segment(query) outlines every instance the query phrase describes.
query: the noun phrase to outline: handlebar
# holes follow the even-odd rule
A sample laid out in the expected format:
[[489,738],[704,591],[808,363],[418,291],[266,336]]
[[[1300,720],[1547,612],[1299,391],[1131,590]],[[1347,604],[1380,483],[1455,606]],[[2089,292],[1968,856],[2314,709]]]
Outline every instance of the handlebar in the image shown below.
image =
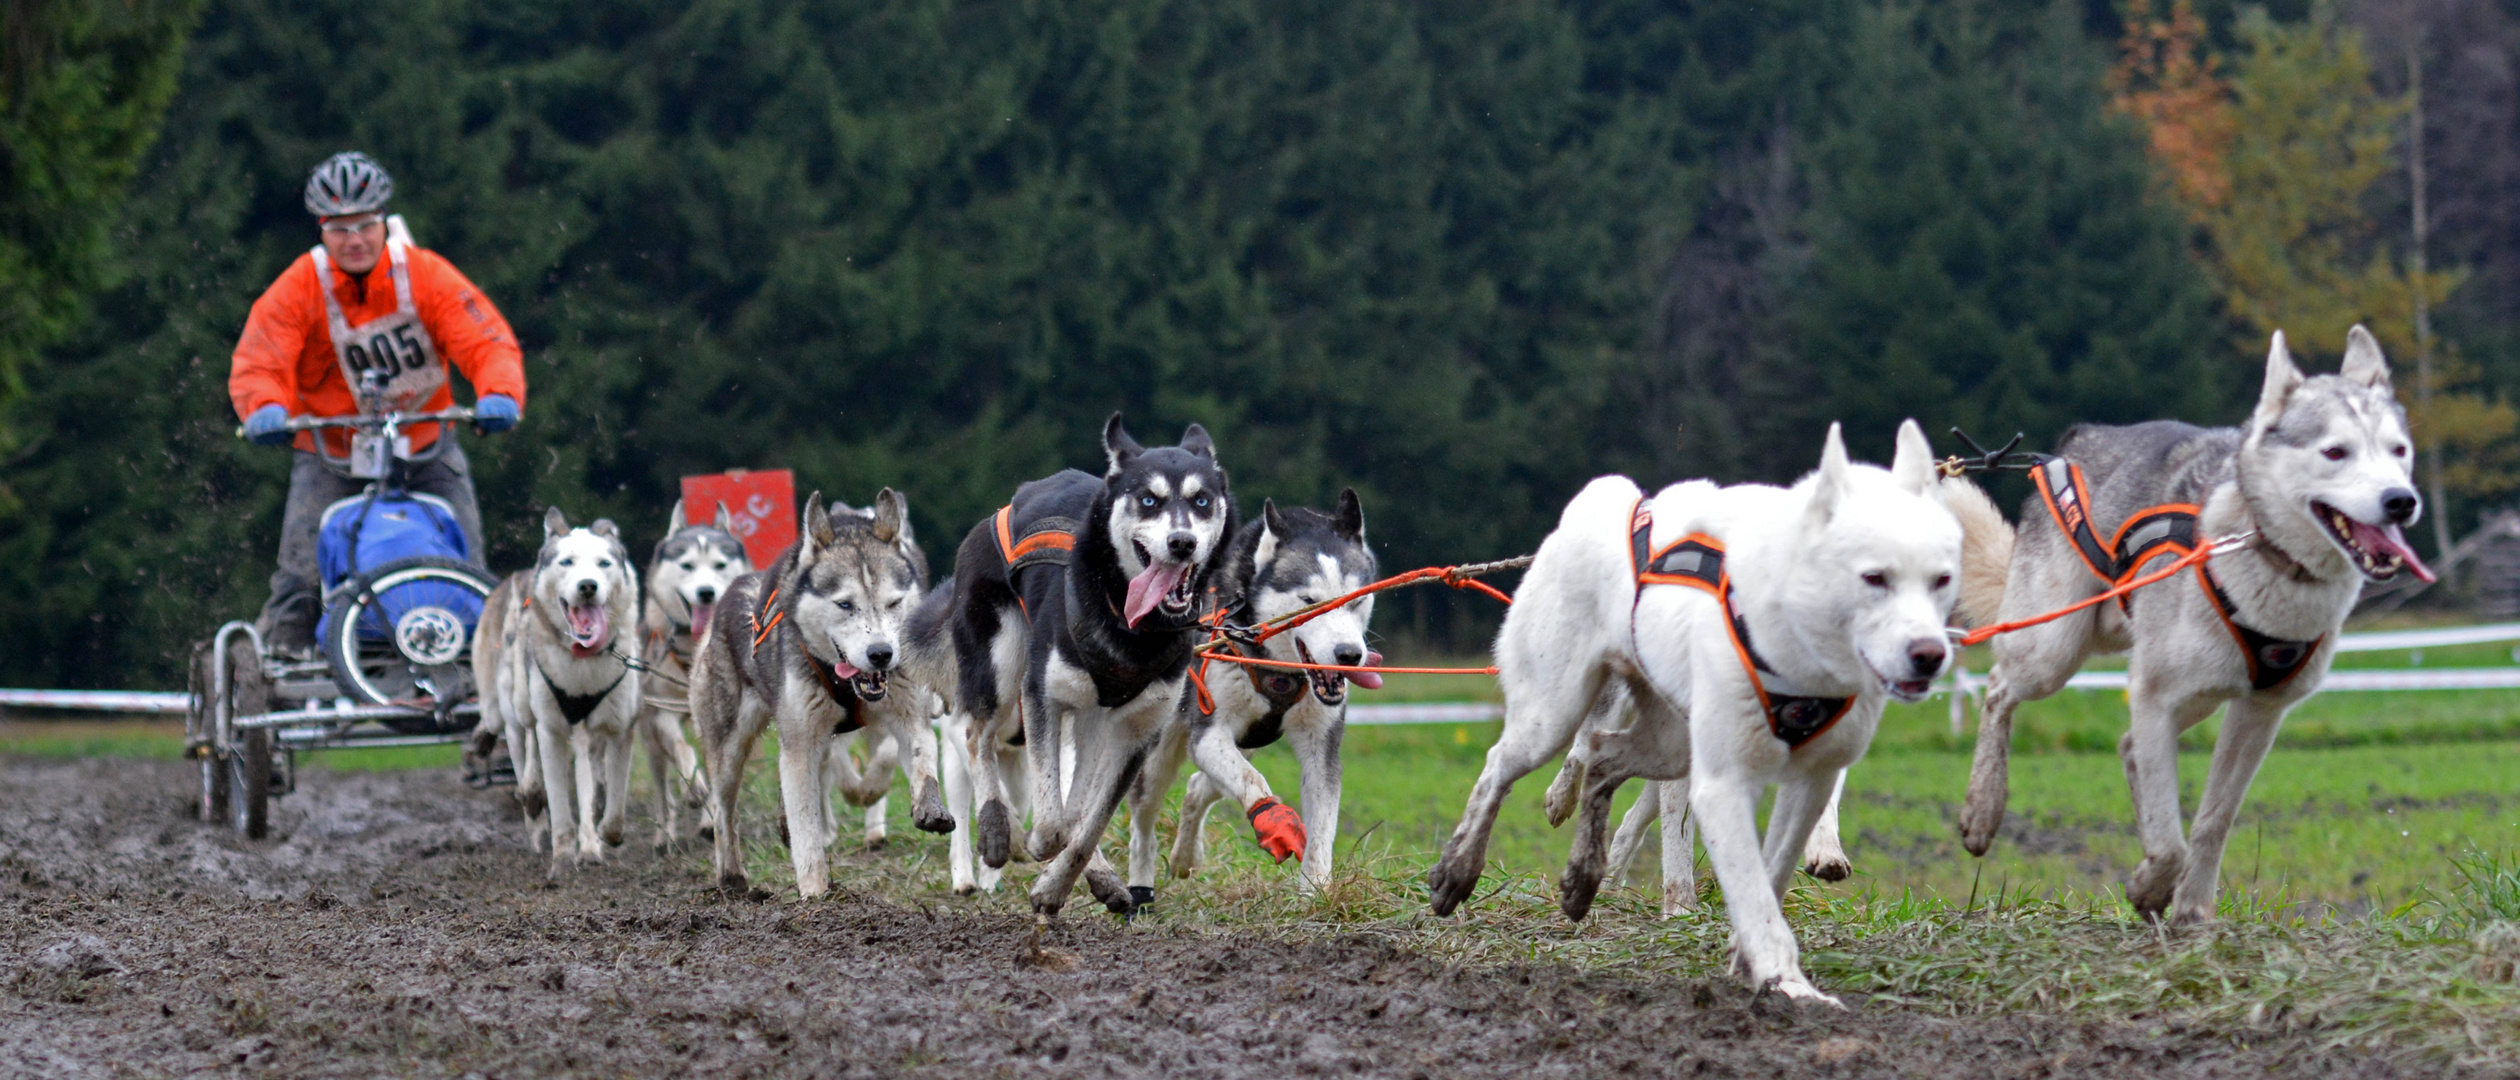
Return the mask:
[[[294,433],[327,428],[380,428],[390,424],[395,426],[433,422],[463,422],[475,419],[475,410],[468,407],[455,407],[434,412],[367,414],[328,417],[316,416],[292,417],[285,422],[284,429]],[[245,436],[245,428],[240,423],[235,433],[240,438]]]

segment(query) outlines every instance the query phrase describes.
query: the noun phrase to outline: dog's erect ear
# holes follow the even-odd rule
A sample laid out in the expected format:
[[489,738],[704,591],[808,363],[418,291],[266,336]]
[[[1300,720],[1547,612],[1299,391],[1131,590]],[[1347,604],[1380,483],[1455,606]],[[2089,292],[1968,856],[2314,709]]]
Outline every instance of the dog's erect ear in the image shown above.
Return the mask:
[[1122,424],[1122,413],[1115,411],[1107,420],[1103,438],[1108,463],[1106,476],[1116,475],[1124,469],[1128,463],[1143,452],[1144,448],[1128,434]]
[[666,532],[668,536],[681,531],[689,526],[684,501],[678,498],[673,504]]
[[1279,544],[1288,531],[1283,519],[1275,507],[1272,499],[1264,499],[1261,516],[1262,531],[1254,550],[1253,565],[1255,573],[1266,569],[1274,559]]
[[800,553],[802,562],[810,562],[815,554],[836,543],[836,533],[831,524],[819,491],[813,491],[802,513],[800,531],[803,541]]
[[881,490],[872,507],[872,530],[877,540],[891,544],[901,539],[906,529],[906,505],[902,496],[887,486]]
[[2349,383],[2387,392],[2391,390],[2390,370],[2379,344],[2371,333],[2360,323],[2350,329],[2340,376]]
[[1911,418],[1903,421],[1897,433],[1894,457],[1890,470],[1894,480],[1902,488],[1913,494],[1923,495],[1934,487],[1935,479],[1933,452],[1929,441],[1916,421]]
[[2271,428],[2282,416],[2290,395],[2306,381],[2289,352],[2284,333],[2278,329],[2272,335],[2260,398],[2253,413],[2251,424],[2253,434]]
[[1361,503],[1353,488],[1346,488],[1341,491],[1336,509],[1334,525],[1337,534],[1352,543],[1360,541],[1363,537],[1365,526]]
[[721,501],[717,505],[712,525],[715,529],[732,535],[734,531],[734,522],[730,507],[728,503]]
[[1213,461],[1215,457],[1213,443],[1209,435],[1201,424],[1193,422],[1187,427],[1179,445],[1181,449],[1203,458]]
[[605,538],[615,540],[619,540],[619,531],[617,525],[608,518],[598,518],[589,527],[589,531],[594,534]]
[[556,505],[547,509],[544,521],[546,540],[564,535],[570,531],[565,515]]
[[1830,521],[1851,483],[1851,465],[1845,448],[1840,424],[1833,422],[1828,430],[1813,492],[1806,510],[1806,524],[1814,528],[1825,526]]

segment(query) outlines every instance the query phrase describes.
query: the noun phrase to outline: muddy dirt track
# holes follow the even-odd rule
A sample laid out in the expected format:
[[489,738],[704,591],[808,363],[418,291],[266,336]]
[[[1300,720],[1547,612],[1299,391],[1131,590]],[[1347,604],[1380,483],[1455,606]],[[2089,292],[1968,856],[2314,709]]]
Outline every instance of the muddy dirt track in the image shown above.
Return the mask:
[[2438,1076],[2438,1067],[2314,1053],[2281,1041],[2240,1048],[2204,1033],[2038,1018],[1963,1023],[1857,1002],[1846,1014],[1790,1007],[1727,982],[1619,979],[1552,967],[1459,969],[1366,934],[1294,939],[1119,925],[1080,902],[1050,935],[1052,966],[1027,963],[1028,918],[934,902],[725,900],[705,891],[691,863],[630,850],[553,888],[523,844],[505,792],[470,792],[446,772],[308,773],[277,811],[273,841],[247,846],[182,816],[189,769],[173,762],[0,760],[0,1074],[54,1076],[270,1073],[286,1075],[1371,1076],[1483,1077],[1700,1076]]

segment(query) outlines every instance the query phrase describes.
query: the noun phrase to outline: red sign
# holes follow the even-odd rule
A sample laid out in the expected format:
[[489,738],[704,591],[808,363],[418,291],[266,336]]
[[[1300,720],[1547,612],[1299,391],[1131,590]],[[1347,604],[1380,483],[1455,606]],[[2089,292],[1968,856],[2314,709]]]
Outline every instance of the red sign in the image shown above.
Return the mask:
[[680,481],[686,520],[695,523],[713,522],[717,507],[723,503],[729,510],[733,532],[745,545],[748,558],[756,569],[768,568],[797,537],[798,517],[792,473],[785,469],[753,471],[739,469],[716,475],[682,477]]

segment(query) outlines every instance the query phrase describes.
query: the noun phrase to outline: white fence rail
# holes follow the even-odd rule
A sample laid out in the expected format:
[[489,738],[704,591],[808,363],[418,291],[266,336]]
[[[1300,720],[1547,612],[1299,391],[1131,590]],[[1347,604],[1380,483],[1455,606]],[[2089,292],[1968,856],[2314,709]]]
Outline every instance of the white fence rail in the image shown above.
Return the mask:
[[[2343,692],[2501,689],[2520,688],[2520,667],[2471,668],[2331,670],[2321,689]],[[0,689],[0,707],[80,710],[125,713],[183,714],[187,707],[185,693],[164,692]],[[2342,635],[2335,650],[2341,653],[2406,651],[2520,640],[2520,622],[2488,625]],[[1501,705],[1488,702],[1369,704],[1360,702],[1349,706],[1350,724],[1417,724],[1489,722],[1502,718]],[[2124,671],[2093,671],[2076,675],[2067,683],[2070,688],[2086,690],[2125,690],[2128,681]],[[1973,694],[1984,686],[1985,677],[1962,670],[1954,673],[1957,684]]]

